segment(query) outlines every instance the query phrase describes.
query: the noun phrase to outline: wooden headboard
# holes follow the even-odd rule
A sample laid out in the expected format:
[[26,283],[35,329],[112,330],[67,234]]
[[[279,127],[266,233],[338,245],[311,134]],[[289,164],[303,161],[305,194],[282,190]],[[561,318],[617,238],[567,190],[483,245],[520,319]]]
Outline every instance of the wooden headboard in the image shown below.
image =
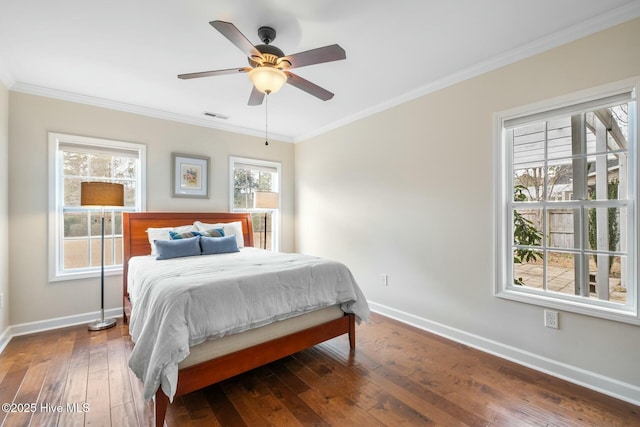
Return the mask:
[[123,212],[123,295],[127,300],[128,294],[127,288],[128,266],[129,259],[134,256],[148,255],[152,252],[146,231],[148,228],[173,227],[193,224],[194,220],[206,223],[213,223],[242,222],[242,227],[245,246],[253,247],[253,229],[250,213],[208,213],[202,212],[198,213],[180,212]]

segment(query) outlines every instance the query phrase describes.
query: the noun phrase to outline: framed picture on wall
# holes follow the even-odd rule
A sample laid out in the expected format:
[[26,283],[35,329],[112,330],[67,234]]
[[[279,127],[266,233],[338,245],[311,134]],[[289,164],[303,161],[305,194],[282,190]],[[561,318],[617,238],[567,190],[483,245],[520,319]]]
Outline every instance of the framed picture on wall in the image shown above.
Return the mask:
[[210,157],[176,153],[172,153],[172,197],[201,198],[209,198],[209,165]]

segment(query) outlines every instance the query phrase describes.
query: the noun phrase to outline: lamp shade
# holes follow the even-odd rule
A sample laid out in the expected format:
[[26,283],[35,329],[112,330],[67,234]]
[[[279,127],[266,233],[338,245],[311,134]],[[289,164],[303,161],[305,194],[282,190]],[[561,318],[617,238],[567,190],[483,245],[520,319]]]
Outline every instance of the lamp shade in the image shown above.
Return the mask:
[[264,191],[260,192],[254,192],[254,208],[271,209],[277,209],[279,205],[279,193],[275,192],[267,192]]
[[280,69],[268,66],[262,66],[251,69],[248,74],[250,79],[258,91],[269,94],[273,94],[280,90],[287,80],[287,75]]
[[122,184],[102,182],[81,182],[81,206],[124,206],[124,187]]

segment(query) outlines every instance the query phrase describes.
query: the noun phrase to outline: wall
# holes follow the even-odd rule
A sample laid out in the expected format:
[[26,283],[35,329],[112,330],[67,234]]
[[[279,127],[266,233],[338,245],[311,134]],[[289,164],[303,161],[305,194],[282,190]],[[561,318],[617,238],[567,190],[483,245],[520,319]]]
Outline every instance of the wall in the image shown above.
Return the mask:
[[[640,352],[640,327],[562,312],[559,331],[543,327],[543,308],[493,297],[495,256],[494,189],[495,162],[494,158],[493,113],[511,108],[640,75],[640,20],[635,20],[430,94],[296,145],[296,250],[344,261],[351,269],[373,307],[379,311],[513,359],[640,403],[640,370],[637,365]],[[388,274],[389,287],[381,286],[379,274]]]
[[[228,168],[229,156],[240,156],[282,162],[282,251],[293,251],[293,203],[294,149],[293,144],[272,141],[268,147],[264,145],[264,139],[64,101],[10,91],[9,100],[9,184],[9,221],[11,225],[9,234],[10,288],[10,326],[91,312],[100,308],[99,279],[47,283],[47,227],[48,197],[47,131],[143,143],[147,145],[147,211],[228,211]],[[170,198],[171,181],[170,166],[171,152],[177,152],[211,156],[211,178],[210,199],[194,199]],[[122,275],[106,277],[105,288],[105,309],[121,307]]]
[[[7,236],[9,231],[8,194],[8,185],[9,145],[8,140],[9,100],[9,92],[0,80],[0,236]],[[9,265],[8,261],[9,255],[9,247],[7,239],[0,239],[0,294],[3,294],[3,304],[0,308],[0,349],[3,348],[3,335],[8,328],[9,324],[9,306],[7,302],[9,297]]]

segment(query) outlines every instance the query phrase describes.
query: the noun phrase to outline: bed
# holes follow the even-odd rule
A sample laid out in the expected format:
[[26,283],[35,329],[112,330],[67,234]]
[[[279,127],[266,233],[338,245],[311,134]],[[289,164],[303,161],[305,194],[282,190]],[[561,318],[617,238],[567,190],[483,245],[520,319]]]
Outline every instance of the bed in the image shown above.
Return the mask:
[[[124,321],[130,324],[130,331],[135,344],[130,365],[139,377],[146,378],[140,371],[140,356],[133,357],[135,352],[144,353],[156,343],[170,342],[161,335],[151,338],[151,334],[143,331],[156,329],[143,323],[154,316],[165,318],[166,305],[146,312],[141,309],[155,299],[133,285],[141,277],[147,277],[139,272],[167,270],[168,278],[164,282],[175,281],[171,275],[182,276],[173,269],[180,269],[180,263],[197,262],[209,264],[224,262],[225,257],[235,260],[244,257],[250,257],[258,268],[269,268],[270,259],[279,257],[290,263],[307,263],[306,268],[336,268],[335,265],[316,264],[312,257],[288,258],[291,254],[273,254],[253,248],[253,230],[250,214],[238,213],[189,213],[144,212],[140,213],[123,213],[123,242],[124,246],[123,275]],[[156,388],[154,381],[144,381],[146,394],[148,388],[155,391],[155,426],[164,426],[165,413],[171,399],[199,389],[305,349],[322,342],[348,333],[350,349],[355,349],[355,321],[368,318],[368,306],[356,283],[358,310],[351,310],[353,302],[320,307],[299,313],[293,313],[273,321],[254,323],[251,329],[236,329],[216,339],[190,342],[186,358],[178,362],[176,382],[166,381]],[[168,227],[178,227],[197,222],[207,224],[229,224],[241,228],[242,237],[238,234],[238,246],[245,246],[237,254],[208,255],[199,257],[181,258],[174,266],[149,256],[152,250],[147,230]],[[168,369],[157,377],[162,382],[172,375],[172,369]],[[278,277],[291,274],[287,268],[277,272]],[[183,316],[183,312],[196,311],[182,308],[176,311],[176,316]],[[164,369],[164,365],[150,357],[151,361]],[[179,325],[190,322],[181,320],[170,325]],[[189,266],[188,270],[199,271],[200,267]],[[341,276],[351,276],[347,269]],[[155,364],[153,369],[148,369],[156,375]],[[155,352],[164,355],[164,350]],[[161,312],[162,316],[153,314]]]

